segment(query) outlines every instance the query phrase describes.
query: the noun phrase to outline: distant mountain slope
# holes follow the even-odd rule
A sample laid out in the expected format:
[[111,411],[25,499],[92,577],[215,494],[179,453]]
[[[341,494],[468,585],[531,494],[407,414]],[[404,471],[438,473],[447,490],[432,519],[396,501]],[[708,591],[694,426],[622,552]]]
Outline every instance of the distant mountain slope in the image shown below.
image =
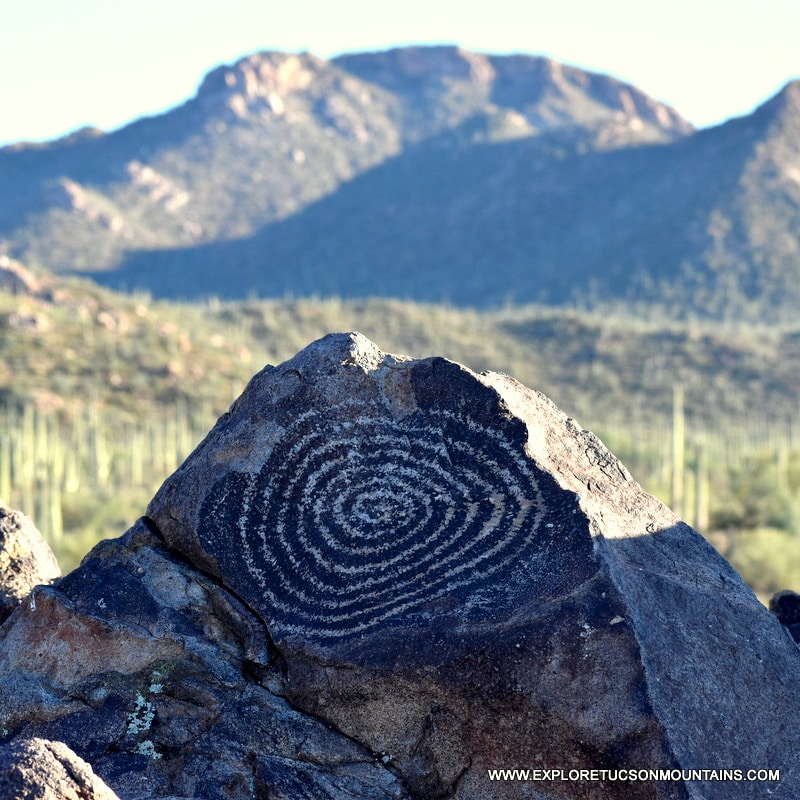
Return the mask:
[[126,250],[144,247],[183,245],[246,235],[265,222],[284,217],[336,188],[340,183],[399,150],[399,133],[392,120],[394,99],[378,89],[369,92],[330,63],[314,57],[266,53],[246,59],[231,68],[220,68],[207,75],[194,99],[164,115],[140,120],[107,136],[74,136],[43,147],[19,146],[0,150],[0,184],[19,188],[19,193],[4,193],[0,201],[0,236],[6,240],[6,248],[24,261],[62,271],[114,268]]
[[674,111],[621,82],[532,56],[488,56],[446,46],[345,55],[328,62],[310,55],[259,53],[208,74],[194,99],[164,115],[142,120],[107,136],[88,131],[46,146],[19,146],[0,150],[0,184],[14,189],[0,194],[0,252],[59,271],[81,271],[117,288],[144,288],[163,296],[379,295],[483,306],[537,300],[556,303],[578,299],[660,303],[715,316],[754,314],[767,318],[796,313],[800,291],[800,83],[792,83],[752,115],[697,133]]
[[143,248],[187,246],[247,236],[264,224],[284,219],[336,190],[343,183],[418,143],[452,134],[452,142],[466,148],[475,143],[536,136],[552,130],[584,131],[589,147],[609,148],[644,141],[659,141],[690,132],[690,126],[673,111],[620,82],[529,56],[497,57],[471,53],[454,47],[434,47],[345,56],[330,62],[307,54],[258,53],[207,74],[194,99],[165,114],[141,120],[109,135],[87,130],[47,145],[17,145],[0,151],[0,250],[25,262],[61,271],[104,270],[116,267],[126,252]]
[[[512,140],[454,145],[464,126],[423,141],[358,176],[296,214],[267,225],[251,237],[190,248],[130,253],[121,268],[106,278],[115,287],[144,285],[170,296],[195,296],[210,292],[230,297],[244,296],[255,287],[266,296],[301,295],[388,296],[480,306],[532,301],[609,300],[670,304],[690,312],[722,317],[750,314],[767,320],[794,314],[800,301],[800,137],[794,133],[800,122],[795,100],[800,84],[793,84],[752,116],[669,143],[601,150],[587,145],[587,129],[553,132]],[[227,271],[223,285],[217,279],[222,267]]]
[[334,59],[334,64],[370,84],[379,86],[401,99],[405,128],[416,141],[455,127],[475,116],[489,117],[494,123],[495,135],[506,133],[509,138],[561,128],[604,127],[608,142],[623,143],[689,133],[692,127],[673,110],[649,97],[636,88],[605,75],[588,72],[544,58],[525,55],[497,56],[475,53],[452,47],[407,47],[382,52],[347,54]]

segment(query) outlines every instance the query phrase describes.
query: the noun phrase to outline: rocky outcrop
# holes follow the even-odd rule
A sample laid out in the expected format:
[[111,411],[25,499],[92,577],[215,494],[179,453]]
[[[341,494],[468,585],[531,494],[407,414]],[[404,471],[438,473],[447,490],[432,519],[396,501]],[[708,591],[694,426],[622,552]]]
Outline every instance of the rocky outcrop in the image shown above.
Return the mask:
[[18,511],[5,507],[0,500],[0,624],[24,601],[35,585],[48,583],[62,574],[50,547],[28,517]]
[[10,743],[0,747],[0,796],[8,800],[119,800],[116,794],[109,789],[105,783],[94,774],[90,766],[63,744],[34,738]]
[[39,295],[42,291],[42,284],[35,274],[26,268],[19,262],[4,254],[0,254],[0,289],[14,294]]
[[[799,652],[791,639],[730,567],[701,537],[640,488],[606,447],[542,396],[499,374],[477,374],[439,357],[419,361],[385,354],[359,334],[341,334],[318,341],[287,363],[263,370],[180,469],[160,488],[143,518],[120,540],[101,543],[76,571],[51,587],[40,587],[0,634],[0,724],[9,740],[34,736],[65,742],[125,800],[143,797],[247,798],[254,797],[381,798],[700,798],[704,800],[798,796],[800,734],[791,722],[800,708]],[[746,779],[749,769],[775,770],[766,782]],[[513,780],[496,770],[531,770]]]
[[424,87],[429,92],[457,86],[461,97],[468,97],[473,92],[482,92],[495,103],[521,112],[540,129],[552,129],[568,123],[567,108],[575,109],[574,101],[577,96],[584,98],[584,107],[578,114],[609,118],[609,112],[657,129],[671,138],[693,133],[693,127],[673,109],[653,99],[634,87],[606,75],[593,73],[546,58],[521,54],[497,56],[469,51],[459,47],[446,45],[430,47],[403,47],[380,52],[342,54],[333,61],[352,74],[396,92],[408,93],[410,87]]
[[15,624],[0,632],[0,726],[8,736],[35,736],[63,742],[90,764],[124,800],[177,796],[194,798],[311,797],[330,800],[370,797],[385,800],[406,797],[396,780],[371,753],[314,718],[296,711],[284,698],[282,668],[276,652],[270,649],[263,623],[220,583],[167,551],[159,534],[141,520],[120,540],[101,543],[77,570],[52,587],[39,587],[19,613]]

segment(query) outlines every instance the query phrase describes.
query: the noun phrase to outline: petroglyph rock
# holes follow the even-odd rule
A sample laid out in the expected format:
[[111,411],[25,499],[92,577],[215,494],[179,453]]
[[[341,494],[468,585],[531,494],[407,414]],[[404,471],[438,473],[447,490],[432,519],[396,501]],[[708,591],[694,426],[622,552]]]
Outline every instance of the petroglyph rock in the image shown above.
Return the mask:
[[0,624],[4,621],[37,584],[45,584],[60,576],[61,572],[52,550],[29,518],[20,512],[6,507],[0,502]]
[[292,708],[283,696],[283,663],[268,647],[262,623],[221,585],[166,551],[154,527],[142,519],[121,539],[101,542],[77,569],[52,586],[39,587],[0,631],[0,739],[15,743],[35,737],[61,742],[85,761],[124,800],[152,800],[156,798],[192,798],[196,800],[251,800],[255,798],[313,798],[319,800],[408,800],[399,782],[373,754],[313,718]]
[[[263,370],[180,469],[164,483],[143,517],[119,540],[101,542],[68,577],[35,589],[0,629],[0,747],[38,739],[64,743],[124,800],[295,798],[322,800],[482,800],[596,798],[603,800],[793,800],[800,795],[800,648],[708,543],[642,489],[598,439],[569,419],[542,395],[496,373],[479,374],[440,358],[416,360],[386,355],[358,333],[327,336],[282,365]],[[531,770],[528,780],[505,780],[491,770]],[[704,770],[740,770],[743,780],[719,780]],[[667,770],[672,780],[641,779],[639,770]],[[750,769],[780,771],[764,780],[746,780]],[[566,781],[543,775],[560,768]]]
[[[343,641],[392,629],[449,627],[447,609],[474,624],[514,610],[534,584],[549,593],[563,594],[591,573],[566,567],[576,554],[562,545],[566,524],[578,512],[576,496],[564,494],[546,503],[540,483],[548,480],[525,456],[526,426],[503,410],[497,393],[459,366],[442,359],[420,365],[393,358],[384,366],[381,352],[361,338],[351,364],[340,365],[343,381],[329,374],[329,364],[301,364],[317,355],[312,349],[280,374],[259,375],[248,397],[274,414],[253,426],[248,407],[234,413],[197,457],[164,486],[149,508],[153,520],[163,522],[170,543],[191,550],[201,563],[228,583],[269,622],[271,636],[278,642],[294,638],[339,647]],[[328,339],[318,353],[348,362],[350,338]],[[575,544],[585,559],[591,555],[591,541],[585,537]],[[190,531],[174,524],[188,517],[197,524]],[[173,516],[173,497],[181,505]]]
[[200,507],[198,537],[205,552],[217,559],[240,593],[270,620],[271,634],[280,641],[293,636],[321,643],[336,643],[381,630],[440,621],[429,611],[439,604],[456,606],[460,615],[477,623],[516,606],[533,580],[540,585],[563,581],[567,570],[554,568],[563,557],[551,532],[559,510],[545,504],[535,472],[523,454],[524,427],[511,421],[494,428],[481,421],[481,409],[473,407],[470,414],[431,407],[397,419],[389,408],[350,398],[321,412],[316,407],[289,421],[258,473],[230,473],[207,492]]
[[659,782],[489,782],[489,768],[636,769],[779,768],[781,778],[767,787],[774,797],[794,798],[800,790],[800,733],[792,721],[800,710],[800,655],[791,640],[730,567],[703,539],[639,487],[613,455],[542,396],[499,374],[477,374],[441,358],[418,361],[385,354],[359,334],[326,336],[283,365],[263,370],[190,458],[162,487],[147,510],[169,547],[231,589],[264,623],[285,671],[284,692],[295,707],[327,722],[374,753],[402,778],[413,798],[571,798],[583,790],[598,798],[761,798],[766,784],[694,778]]

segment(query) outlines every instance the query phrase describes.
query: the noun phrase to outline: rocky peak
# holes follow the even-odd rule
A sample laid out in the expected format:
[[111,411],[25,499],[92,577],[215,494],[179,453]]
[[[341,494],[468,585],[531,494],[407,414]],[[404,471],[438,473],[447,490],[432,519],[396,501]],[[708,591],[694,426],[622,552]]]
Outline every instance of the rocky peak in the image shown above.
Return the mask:
[[654,99],[637,88],[612,78],[600,76],[595,80],[599,96],[606,98],[610,105],[615,106],[628,117],[636,117],[646,122],[678,135],[690,135],[694,130],[693,126],[674,109]]
[[796,79],[789,82],[780,93],[785,95],[792,108],[796,111],[800,111],[800,79]]
[[224,97],[229,104],[237,105],[263,101],[276,113],[283,113],[283,99],[287,95],[307,88],[327,62],[311,54],[295,54],[265,51],[253,54],[241,59],[232,65],[218,67],[206,76],[198,89],[197,96],[201,101]]
[[800,113],[800,79],[788,82],[779,92],[764,103],[759,107],[758,112],[767,112]]
[[491,56],[497,76],[493,95],[503,104],[512,104],[519,108],[532,107],[552,108],[566,114],[565,120],[583,115],[586,121],[603,118],[612,119],[618,118],[634,119],[672,135],[688,135],[694,128],[675,110],[655,100],[633,86],[606,75],[587,71],[546,58],[527,55]]
[[494,76],[494,70],[489,56],[472,52],[456,46],[443,45],[439,46],[419,46],[396,48],[390,50],[342,55],[334,59],[334,63],[347,71],[392,90],[396,90],[411,83],[431,84],[449,80],[469,81],[483,84],[490,83]]
[[[780,222],[786,210],[790,213],[800,205],[800,81],[791,81],[781,91],[760,106],[750,115],[733,119],[720,126],[720,131],[739,143],[746,154],[741,181],[748,189],[751,197],[747,213],[754,221],[756,228],[754,232],[760,246],[771,240],[773,247],[791,252],[790,258],[796,259],[798,252],[798,244],[792,230],[780,230]],[[780,198],[785,210],[778,214],[765,215],[762,210],[764,203],[768,203],[770,191]]]
[[791,139],[794,141],[787,141],[787,145],[797,148],[797,138],[800,134],[800,79],[788,83],[774,96],[760,106],[749,119],[762,134],[765,126],[769,129],[771,136]]
[[[581,111],[579,96],[585,95],[598,106],[590,113],[597,117],[618,113],[677,135],[692,133],[693,127],[673,109],[653,99],[634,87],[607,76],[589,72],[547,58],[522,54],[498,56],[472,52],[455,46],[399,48],[381,52],[350,54],[336,57],[335,64],[363,79],[400,93],[416,88],[440,85],[450,87],[460,82],[487,94],[487,100],[528,113],[542,123],[549,113],[533,107],[548,101],[560,102],[563,120],[568,120]],[[550,123],[559,116],[550,113]]]

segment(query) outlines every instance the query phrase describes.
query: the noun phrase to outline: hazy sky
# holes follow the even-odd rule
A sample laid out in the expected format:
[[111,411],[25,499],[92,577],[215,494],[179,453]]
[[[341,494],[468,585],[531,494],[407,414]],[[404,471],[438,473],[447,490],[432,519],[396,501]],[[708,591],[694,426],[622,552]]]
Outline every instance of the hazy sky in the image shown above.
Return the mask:
[[160,112],[192,96],[207,70],[257,50],[311,51],[325,58],[343,52],[383,49],[404,44],[453,43],[482,52],[539,54],[623,79],[672,106],[697,126],[703,127],[748,112],[800,74],[800,0],[480,0],[403,0],[395,5],[366,0],[6,0],[0,27],[0,143],[53,138],[87,124],[111,130],[141,115]]

